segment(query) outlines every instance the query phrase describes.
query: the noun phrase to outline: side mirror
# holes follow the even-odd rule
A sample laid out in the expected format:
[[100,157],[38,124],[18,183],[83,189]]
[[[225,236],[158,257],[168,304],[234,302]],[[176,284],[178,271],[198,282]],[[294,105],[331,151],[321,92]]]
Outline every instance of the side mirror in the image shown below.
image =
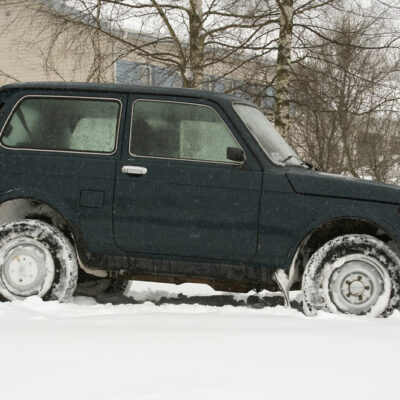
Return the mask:
[[244,162],[245,159],[243,150],[238,148],[232,147],[228,147],[227,150],[227,159],[230,160],[238,162]]

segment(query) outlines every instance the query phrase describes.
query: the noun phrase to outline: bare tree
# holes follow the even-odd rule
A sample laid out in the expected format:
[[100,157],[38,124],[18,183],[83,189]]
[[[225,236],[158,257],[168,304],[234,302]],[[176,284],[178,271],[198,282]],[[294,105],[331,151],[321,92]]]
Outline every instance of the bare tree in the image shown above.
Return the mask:
[[238,0],[163,0],[133,0],[129,1],[103,0],[58,0],[56,8],[51,0],[42,0],[40,4],[31,0],[22,0],[32,3],[30,7],[35,10],[35,21],[40,21],[44,34],[50,41],[43,53],[46,66],[62,76],[61,70],[56,63],[60,58],[57,49],[62,48],[73,53],[78,62],[92,60],[86,80],[106,80],[106,72],[118,60],[133,56],[140,61],[166,67],[178,74],[183,87],[200,87],[231,75],[241,76],[249,63],[256,63],[263,59],[274,49],[267,45],[265,39],[267,33],[276,29],[278,16],[277,8],[261,6],[264,0],[252,0],[244,5]]
[[[373,151],[360,151],[358,138],[366,135],[366,126],[388,131],[387,136],[393,136],[395,124],[380,125],[383,115],[394,118],[398,106],[394,95],[396,63],[394,50],[398,43],[398,28],[395,21],[399,9],[381,0],[375,0],[369,9],[355,5],[355,1],[340,0],[130,0],[24,0],[17,2],[34,11],[34,20],[42,27],[37,39],[32,39],[32,47],[37,48],[49,75],[64,79],[77,79],[79,71],[85,71],[84,81],[107,81],[112,79],[113,65],[120,60],[133,59],[140,63],[164,67],[178,76],[183,87],[205,87],[225,78],[233,78],[225,91],[232,92],[239,90],[265,109],[268,100],[275,99],[274,119],[279,131],[298,149],[322,169],[359,175],[365,171],[365,153],[371,161]],[[382,171],[382,153],[376,152],[373,176],[386,176]],[[363,143],[373,143],[372,136]]]
[[279,27],[279,34],[276,69],[276,79],[275,83],[276,93],[275,116],[275,125],[284,137],[288,137],[290,118],[290,83],[292,75],[291,68],[291,50],[293,38],[293,20],[295,11],[294,8],[294,0],[276,0],[280,10]]
[[388,180],[396,162],[393,149],[393,143],[397,142],[398,128],[397,116],[400,96],[398,89],[400,63],[397,54],[388,46],[382,46],[380,33],[382,26],[376,24],[376,19],[342,11],[331,17],[333,21],[327,28],[309,47],[311,51],[306,59],[296,65],[292,89],[294,104],[293,111],[293,124],[290,137],[293,145],[302,151],[307,158],[323,170],[360,176],[368,176],[381,180]]
[[[284,137],[288,138],[290,125],[291,83],[293,76],[292,64],[308,56],[303,45],[304,32],[309,35],[317,27],[311,21],[319,18],[320,14],[331,10],[341,2],[340,0],[264,0],[258,3],[258,7],[265,10],[273,10],[278,17],[273,20],[265,20],[267,29],[264,33],[266,40],[259,45],[274,61],[274,70],[272,74],[269,59],[258,64],[255,73],[251,74],[252,68],[247,70],[251,75],[247,80],[251,92],[257,92],[252,98],[259,99],[268,95],[267,88],[274,88],[273,95],[275,102],[273,119],[276,127]],[[264,84],[259,82],[260,77],[264,77]],[[254,90],[255,82],[259,88]],[[325,27],[318,27],[318,32]],[[265,51],[266,46],[270,52]]]

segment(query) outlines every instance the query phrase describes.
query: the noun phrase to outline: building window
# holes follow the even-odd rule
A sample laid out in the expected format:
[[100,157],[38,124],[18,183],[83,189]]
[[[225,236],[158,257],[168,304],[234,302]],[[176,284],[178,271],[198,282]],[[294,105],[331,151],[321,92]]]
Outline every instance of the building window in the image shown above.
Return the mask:
[[143,85],[151,85],[169,87],[182,87],[182,82],[178,72],[170,68],[144,64],[140,64],[125,60],[119,60],[116,64],[116,83]]
[[151,76],[151,67],[144,64],[140,64],[125,60],[120,60],[116,62],[116,82],[125,84],[146,85],[152,85]]
[[151,85],[152,83],[152,77],[151,70],[150,66],[141,64],[136,66],[137,74],[137,84],[142,85]]
[[235,84],[234,80],[226,78],[224,79],[223,80],[223,89],[225,93],[233,94],[233,90],[235,86]]
[[162,67],[151,65],[152,79],[152,84],[157,86],[170,87],[182,87],[182,82],[181,78],[177,72],[177,71],[167,67]]
[[264,92],[263,103],[263,107],[267,109],[271,110],[274,108],[275,100],[275,89],[273,86],[269,86]]

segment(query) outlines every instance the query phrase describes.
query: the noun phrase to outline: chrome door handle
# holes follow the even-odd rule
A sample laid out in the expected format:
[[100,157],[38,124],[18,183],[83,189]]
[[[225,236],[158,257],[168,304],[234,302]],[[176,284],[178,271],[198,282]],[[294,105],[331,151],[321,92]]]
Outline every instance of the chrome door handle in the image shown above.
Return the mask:
[[122,168],[122,172],[126,174],[139,175],[143,175],[147,174],[147,168],[138,166],[123,166]]

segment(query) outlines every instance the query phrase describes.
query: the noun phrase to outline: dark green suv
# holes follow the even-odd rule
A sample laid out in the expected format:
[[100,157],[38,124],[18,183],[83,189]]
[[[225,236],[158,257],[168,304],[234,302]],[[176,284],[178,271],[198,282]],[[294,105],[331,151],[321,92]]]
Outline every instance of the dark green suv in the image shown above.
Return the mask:
[[399,187],[323,173],[302,161],[257,108],[252,103],[237,97],[203,91],[101,84],[29,83],[8,85],[0,89],[1,170],[0,199],[0,297],[11,300],[37,295],[45,299],[63,300],[74,293],[77,282],[112,282],[136,279],[177,283],[204,282],[219,290],[237,291],[281,289],[288,301],[288,289],[302,287],[304,311],[309,315],[319,310],[357,314],[386,315],[399,305],[399,291],[400,191]]

